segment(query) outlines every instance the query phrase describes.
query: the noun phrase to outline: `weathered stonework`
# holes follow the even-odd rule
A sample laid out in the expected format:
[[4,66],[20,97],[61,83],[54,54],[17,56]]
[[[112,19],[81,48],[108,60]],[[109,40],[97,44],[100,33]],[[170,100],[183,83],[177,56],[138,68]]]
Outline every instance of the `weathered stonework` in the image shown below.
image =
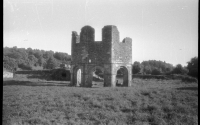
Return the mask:
[[72,33],[72,41],[71,52],[72,56],[71,69],[71,84],[76,85],[77,85],[77,73],[78,69],[81,69],[81,85],[79,86],[91,87],[92,85],[92,75],[93,71],[97,68],[101,70],[104,74],[104,86],[116,86],[116,79],[117,71],[121,68],[122,68],[126,71],[126,75],[124,77],[124,86],[131,86],[131,77],[132,49],[132,39],[130,38],[125,38],[121,43],[119,40],[119,32],[116,26],[112,25],[107,25],[109,26],[104,26],[102,30],[102,41],[95,41],[95,29],[90,26],[85,26],[81,29],[80,36],[74,30]]

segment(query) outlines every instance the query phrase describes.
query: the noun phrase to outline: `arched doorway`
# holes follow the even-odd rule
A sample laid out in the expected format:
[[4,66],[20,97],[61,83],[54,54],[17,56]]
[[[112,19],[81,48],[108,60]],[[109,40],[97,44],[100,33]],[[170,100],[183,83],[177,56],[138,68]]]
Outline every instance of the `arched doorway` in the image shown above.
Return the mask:
[[76,86],[80,86],[82,82],[82,70],[80,68],[76,67],[74,69],[74,79],[73,77],[74,81],[74,85]]
[[93,71],[92,87],[104,87],[104,73],[101,69],[97,68]]
[[126,67],[122,66],[117,70],[116,81],[116,86],[128,86],[128,69]]
[[81,82],[81,69],[78,69],[77,71],[77,75],[76,79],[77,77],[77,82],[76,86],[80,86]]
[[94,88],[99,87],[104,87],[104,69],[103,68],[99,66],[97,66],[93,67],[90,71],[90,77],[89,75],[90,79],[89,77],[90,81],[89,79],[90,82],[90,86],[92,87],[96,87]]

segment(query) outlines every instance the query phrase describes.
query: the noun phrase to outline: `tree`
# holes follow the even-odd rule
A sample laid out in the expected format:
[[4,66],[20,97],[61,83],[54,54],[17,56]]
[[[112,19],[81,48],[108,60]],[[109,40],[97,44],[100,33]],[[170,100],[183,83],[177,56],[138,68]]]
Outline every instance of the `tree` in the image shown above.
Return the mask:
[[33,66],[29,64],[23,63],[22,63],[18,65],[18,67],[24,70],[32,70],[33,68]]
[[54,54],[54,58],[58,59],[59,60],[63,60],[64,58],[64,54],[59,52],[57,52]]
[[42,52],[40,50],[36,50],[36,53],[35,51],[34,56],[38,59],[43,56]]
[[151,66],[147,65],[148,66],[144,66],[143,71],[144,74],[151,74],[152,72]]
[[21,54],[17,52],[14,52],[7,55],[7,56],[14,59],[21,59],[22,58]]
[[164,61],[165,62],[153,60],[149,60],[147,61],[143,61],[141,64],[141,71],[146,74],[151,74],[153,70],[153,69],[157,68],[155,71],[154,70],[154,74],[156,70],[157,72],[157,69],[159,69],[159,73],[160,72],[164,74],[169,74],[172,70],[174,68],[172,64],[167,63]]
[[[35,67],[32,66],[39,66],[37,65],[43,66],[44,69],[47,64],[46,65],[46,60],[47,60],[52,57],[53,59],[55,59],[55,62],[58,63],[66,63],[69,61],[71,61],[71,57],[67,53],[57,52],[57,54],[54,54],[54,52],[50,50],[51,51],[46,51],[37,49],[27,48],[28,49],[22,48],[18,48],[15,46],[16,47],[8,48],[10,47],[5,47],[3,48],[4,64],[4,68],[11,68],[11,69],[17,66],[27,69],[31,69]],[[56,59],[54,58],[55,55]]]
[[4,68],[12,71],[13,69],[18,67],[16,60],[12,58],[10,58],[6,56],[4,56],[3,59],[3,66]]
[[44,55],[43,54],[43,58],[48,59],[52,57],[53,57],[54,53],[53,51],[46,51]]
[[28,58],[30,62],[31,65],[35,65],[37,63],[38,59],[33,55],[29,55]]
[[49,69],[53,69],[58,66],[58,64],[56,60],[54,59],[56,58],[50,57],[47,61],[46,68]]
[[188,75],[198,78],[198,57],[195,57],[191,58],[192,59],[188,62],[186,63],[188,63],[187,68],[189,71]]
[[44,58],[40,57],[39,56],[38,62],[39,66],[44,66],[45,62]]
[[27,53],[25,48],[18,48],[17,51],[21,56],[21,59],[24,60],[28,59],[28,53]]
[[135,61],[133,65],[132,66],[132,73],[135,74],[139,73],[141,69],[141,65],[140,62]]
[[154,75],[161,75],[161,69],[155,68],[153,69],[151,74]]
[[175,68],[173,69],[172,73],[175,74],[180,74],[184,75],[188,73],[188,71],[185,67],[184,69],[181,64],[177,64]]
[[29,55],[32,55],[33,53],[33,52],[32,48],[27,48],[27,50],[26,50]]

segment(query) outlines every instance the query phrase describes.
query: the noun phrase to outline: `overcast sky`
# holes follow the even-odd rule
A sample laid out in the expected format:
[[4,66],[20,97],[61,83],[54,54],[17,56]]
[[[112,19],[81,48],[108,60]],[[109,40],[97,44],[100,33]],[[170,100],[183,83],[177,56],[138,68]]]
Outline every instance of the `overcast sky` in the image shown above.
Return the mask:
[[101,41],[102,28],[106,25],[116,25],[120,33],[120,40],[126,37],[132,37],[132,62],[137,61],[141,62],[145,60],[160,60],[174,65],[179,64],[185,66],[192,57],[198,56],[198,0],[4,0],[4,12],[3,10],[4,16],[3,18],[4,22],[3,27],[4,39],[4,46],[11,47],[16,46],[19,48],[26,48],[30,47],[34,49],[51,50],[55,52],[65,52],[71,55],[71,35],[72,31],[76,31],[80,33],[81,28],[86,25],[89,25],[95,28],[95,41]]

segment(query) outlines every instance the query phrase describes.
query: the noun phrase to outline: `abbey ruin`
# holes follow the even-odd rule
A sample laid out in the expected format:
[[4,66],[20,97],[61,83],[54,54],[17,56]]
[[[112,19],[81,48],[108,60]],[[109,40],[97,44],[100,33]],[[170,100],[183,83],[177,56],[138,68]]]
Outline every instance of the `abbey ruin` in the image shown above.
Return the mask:
[[78,35],[76,31],[72,32],[71,56],[72,54],[71,71],[71,84],[74,85],[79,86],[90,87],[92,86],[93,72],[97,69],[101,70],[103,73],[104,80],[104,84],[105,88],[110,86],[115,87],[117,82],[116,80],[117,72],[119,69],[123,69],[123,86],[131,86],[132,74],[131,70],[132,58],[132,39],[127,37],[126,38],[125,37],[121,43],[119,37],[119,32],[116,26],[112,25],[107,25],[109,26],[104,26],[102,29],[102,41],[95,41],[95,29],[90,26],[84,26],[81,30],[80,35]]

